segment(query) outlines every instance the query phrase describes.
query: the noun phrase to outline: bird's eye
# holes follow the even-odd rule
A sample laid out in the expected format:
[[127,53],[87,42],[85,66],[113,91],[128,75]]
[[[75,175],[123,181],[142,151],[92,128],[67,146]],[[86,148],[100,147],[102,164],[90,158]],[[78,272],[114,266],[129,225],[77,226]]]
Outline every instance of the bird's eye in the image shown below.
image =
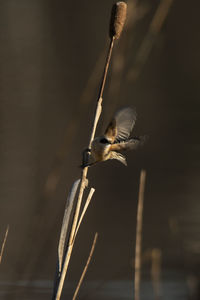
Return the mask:
[[100,143],[107,144],[105,143],[109,143],[107,139],[106,138],[102,138],[100,141]]

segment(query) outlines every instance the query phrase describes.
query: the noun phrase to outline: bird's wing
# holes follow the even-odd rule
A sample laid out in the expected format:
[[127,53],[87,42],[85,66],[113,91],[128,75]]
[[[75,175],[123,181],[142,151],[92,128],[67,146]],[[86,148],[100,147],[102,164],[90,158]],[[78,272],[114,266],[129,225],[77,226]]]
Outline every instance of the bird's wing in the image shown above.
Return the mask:
[[135,123],[136,119],[136,111],[131,108],[127,107],[122,109],[117,112],[112,120],[109,124],[105,132],[106,137],[111,143],[118,142],[125,140],[129,137]]

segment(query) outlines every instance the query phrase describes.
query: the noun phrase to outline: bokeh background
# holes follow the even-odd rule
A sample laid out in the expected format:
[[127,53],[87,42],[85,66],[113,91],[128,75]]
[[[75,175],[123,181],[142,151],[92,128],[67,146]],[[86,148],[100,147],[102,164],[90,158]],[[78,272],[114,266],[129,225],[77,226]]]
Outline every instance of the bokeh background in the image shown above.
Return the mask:
[[[115,45],[104,96],[103,111],[97,133],[101,133],[114,112],[122,106],[131,106],[136,108],[138,116],[134,131],[134,135],[149,134],[149,140],[142,148],[127,154],[128,168],[114,160],[97,165],[89,170],[89,182],[96,190],[77,239],[71,262],[64,293],[71,299],[73,289],[70,285],[78,281],[88,255],[95,232],[100,233],[96,248],[79,299],[132,299],[137,199],[140,172],[143,167],[147,172],[144,208],[142,282],[146,284],[144,290],[149,292],[143,299],[154,299],[151,287],[151,249],[157,249],[161,255],[161,288],[163,299],[199,299],[200,233],[199,171],[200,163],[200,143],[199,136],[200,122],[199,86],[200,70],[199,1],[140,0],[129,0],[126,26],[120,39]],[[0,240],[2,244],[7,225],[9,224],[9,232],[0,269],[0,299],[50,299],[55,271],[57,246],[67,194],[72,184],[80,175],[81,153],[88,143],[105,57],[109,43],[108,30],[112,0],[92,1],[2,0],[0,4],[0,207]]]

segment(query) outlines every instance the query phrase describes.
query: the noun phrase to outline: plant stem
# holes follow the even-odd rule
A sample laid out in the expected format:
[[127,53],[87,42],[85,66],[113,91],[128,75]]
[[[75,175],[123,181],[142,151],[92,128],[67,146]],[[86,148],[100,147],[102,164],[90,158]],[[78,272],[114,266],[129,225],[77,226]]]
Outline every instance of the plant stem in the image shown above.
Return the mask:
[[5,246],[8,234],[9,230],[9,225],[8,225],[6,230],[3,242],[0,253],[0,265],[2,260],[2,259]]
[[[87,185],[87,176],[88,168],[87,166],[82,170],[82,174],[79,193],[75,212],[73,220],[72,227],[70,235],[68,247],[63,267],[57,292],[55,300],[59,300],[60,298],[65,278],[69,264],[70,258],[72,253],[74,242],[74,238],[78,221],[83,195],[85,188]],[[99,92],[99,96],[97,102],[96,110],[93,125],[91,134],[89,142],[88,148],[91,148],[91,145],[95,135],[97,125],[101,112],[102,108],[102,104],[103,98],[102,98],[104,90],[109,66],[115,39],[112,36],[110,43],[107,56],[102,79]]]
[[134,300],[140,300],[140,283],[141,263],[141,253],[142,233],[142,227],[143,211],[144,193],[145,187],[146,171],[144,170],[142,170],[140,176],[140,182],[139,191],[138,202],[137,217],[136,236],[135,258],[135,272],[134,291],[134,296],[135,294]]
[[75,300],[77,296],[80,289],[80,287],[87,271],[88,267],[92,257],[96,244],[98,236],[98,233],[96,233],[94,238],[92,246],[90,252],[89,256],[83,271],[78,284],[77,286],[72,300]]

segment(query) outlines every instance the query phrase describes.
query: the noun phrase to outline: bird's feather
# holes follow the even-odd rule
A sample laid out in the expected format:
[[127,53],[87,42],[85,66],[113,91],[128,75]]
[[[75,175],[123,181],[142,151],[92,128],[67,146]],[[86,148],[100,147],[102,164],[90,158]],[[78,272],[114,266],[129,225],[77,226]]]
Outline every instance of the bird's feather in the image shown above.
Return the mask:
[[109,124],[105,132],[106,137],[111,143],[118,142],[125,140],[129,137],[135,123],[136,119],[136,111],[131,108],[127,107],[122,109],[117,112],[112,120]]
[[115,139],[117,135],[117,131],[116,120],[114,117],[109,124],[105,132],[105,136],[109,142],[110,141],[112,143],[114,143]]
[[123,151],[136,149],[140,143],[140,140],[138,139],[129,139],[131,140],[124,141],[117,143],[112,144],[110,148],[112,152],[113,151]]
[[109,159],[115,159],[119,161],[126,166],[127,166],[127,164],[125,156],[120,153],[113,151],[111,151],[109,157]]

